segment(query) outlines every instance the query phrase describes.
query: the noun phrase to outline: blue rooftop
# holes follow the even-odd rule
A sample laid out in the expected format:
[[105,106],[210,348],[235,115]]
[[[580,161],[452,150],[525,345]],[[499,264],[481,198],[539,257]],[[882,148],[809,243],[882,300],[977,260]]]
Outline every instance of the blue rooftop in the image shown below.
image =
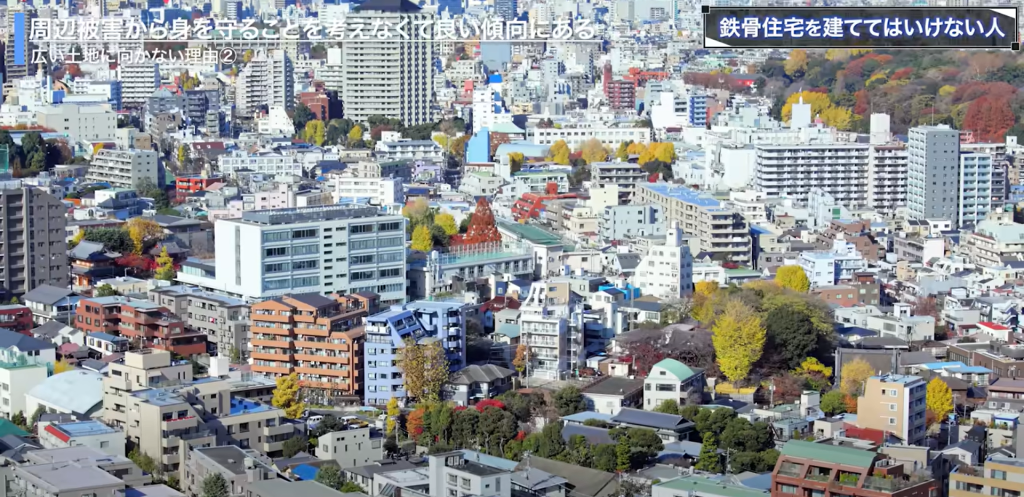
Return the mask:
[[885,382],[890,383],[908,384],[922,379],[918,376],[906,375],[902,375],[890,374],[892,375],[876,376],[872,376],[871,379],[879,379]]
[[101,332],[89,333],[88,337],[109,342],[127,342],[129,341],[126,337],[116,336]]
[[991,373],[993,370],[980,366],[968,366],[962,362],[956,361],[950,362],[937,362],[921,364],[918,366],[930,370],[940,370],[944,369],[952,372],[981,374],[986,373]]
[[750,229],[752,233],[759,234],[770,234],[773,233],[769,230],[760,226],[755,225],[751,225]]
[[308,481],[315,480],[316,475],[318,472],[318,468],[310,465],[305,464],[301,464],[291,469],[292,474],[300,480]]
[[54,427],[72,437],[78,437],[98,435],[110,433],[118,431],[99,422],[94,420],[80,422],[59,424]]
[[270,410],[273,407],[267,404],[254,402],[246,399],[238,398],[231,398],[230,414],[231,416],[243,414],[263,412]]
[[720,207],[721,205],[719,201],[701,192],[682,186],[672,185],[665,183],[646,183],[639,186],[645,188],[657,194],[669,197],[687,203],[702,207]]

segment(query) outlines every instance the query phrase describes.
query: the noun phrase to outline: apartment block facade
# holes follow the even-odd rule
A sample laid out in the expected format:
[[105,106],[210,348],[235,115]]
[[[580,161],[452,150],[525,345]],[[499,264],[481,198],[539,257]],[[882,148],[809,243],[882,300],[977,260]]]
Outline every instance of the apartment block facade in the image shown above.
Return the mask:
[[362,395],[364,383],[363,372],[363,337],[362,318],[377,312],[379,301],[375,294],[361,294],[327,297],[316,294],[301,294],[281,297],[253,304],[250,314],[252,339],[250,352],[253,372],[275,377],[296,373],[310,396],[328,401],[357,402]]
[[0,240],[4,242],[0,246],[0,283],[9,295],[22,295],[39,286],[46,285],[67,287],[69,279],[67,263],[66,225],[66,209],[60,200],[40,189],[22,186],[19,181],[0,181]]
[[909,472],[903,463],[888,459],[884,454],[833,444],[828,442],[818,443],[799,440],[789,440],[783,447],[772,475],[771,497],[785,497],[823,495],[858,497],[937,497],[941,493],[940,482],[934,479],[926,468]]
[[907,197],[908,162],[908,153],[906,145],[894,144],[892,145],[878,145],[870,147],[868,175],[868,207],[883,212],[892,212],[899,206],[905,205]]
[[210,351],[226,356],[242,361],[249,357],[250,342],[249,333],[249,305],[242,300],[206,292],[196,288],[184,286],[172,286],[150,290],[148,299],[168,309],[175,314],[184,319],[187,329],[206,335]]
[[392,397],[404,402],[406,397],[402,372],[397,363],[397,351],[407,339],[418,343],[437,340],[445,351],[450,372],[455,372],[465,367],[465,320],[468,307],[465,303],[452,302],[418,301],[407,304],[393,306],[389,309],[367,317],[365,321],[366,341],[364,348],[366,385],[364,404],[374,406],[384,406]]
[[996,161],[992,154],[974,152],[970,153],[961,152],[959,159],[959,188],[957,217],[960,226],[975,225],[984,220],[989,213],[1002,209],[1006,197],[1005,186],[1006,182],[1005,171],[1002,167],[996,165]]
[[869,149],[867,144],[832,143],[819,145],[782,145],[774,146],[760,145],[756,146],[755,188],[771,197],[786,196],[806,200],[812,188],[820,188],[834,197],[841,204],[851,209],[867,206]]
[[183,321],[168,309],[146,300],[131,299],[120,306],[121,316],[118,330],[120,335],[128,339],[140,347],[166,350],[185,357],[207,353],[206,334],[197,331],[187,330]]
[[912,219],[940,219],[950,221],[957,225],[957,191],[959,184],[960,133],[946,125],[924,126],[910,128],[908,135],[908,175],[907,204]]
[[157,152],[149,150],[116,150],[102,149],[95,154],[91,162],[85,180],[91,182],[108,183],[111,187],[133,189],[140,184],[143,180],[147,180],[156,185],[160,184],[158,160]]
[[717,259],[745,264],[749,264],[751,260],[751,238],[748,224],[740,213],[724,206],[717,200],[700,192],[681,186],[647,183],[638,186],[633,203],[638,204],[655,204],[660,206],[665,214],[665,221],[669,226],[676,221],[684,233],[698,238],[698,248],[701,253],[706,253]]
[[288,110],[294,108],[295,103],[294,92],[294,71],[293,62],[285,50],[275,49],[267,51],[260,49],[250,62],[246,64],[240,72],[235,87],[235,94],[236,114],[242,116],[252,116],[260,106],[266,105],[272,108],[279,107]]
[[978,495],[1010,497],[1018,496],[1024,493],[1024,462],[1016,458],[1011,458],[1001,455],[993,455],[986,459],[982,465],[973,466],[964,464],[955,467],[949,476],[948,497],[972,497]]
[[858,412],[857,425],[861,428],[868,428],[892,433],[910,445],[919,445],[924,443],[926,427],[926,383],[921,377],[901,375],[872,376],[865,383],[863,395],[858,398]]
[[256,300],[285,295],[311,292],[323,295],[335,293],[345,295],[363,292],[377,293],[384,304],[404,303],[406,281],[405,218],[400,215],[384,215],[376,208],[363,205],[331,205],[315,207],[278,209],[243,212],[241,219],[222,219],[215,224],[215,251],[217,255],[212,272],[199,265],[185,263],[178,275],[179,282],[241,298]]
[[117,296],[103,297],[82,298],[78,301],[75,316],[75,327],[80,329],[87,333],[105,333],[113,335],[120,335],[121,306],[131,301],[129,297]]

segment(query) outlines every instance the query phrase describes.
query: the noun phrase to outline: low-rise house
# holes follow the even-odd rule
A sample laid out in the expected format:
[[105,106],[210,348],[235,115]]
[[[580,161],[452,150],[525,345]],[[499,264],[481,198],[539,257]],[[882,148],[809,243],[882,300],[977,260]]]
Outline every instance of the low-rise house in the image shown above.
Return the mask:
[[383,434],[374,428],[368,427],[349,426],[344,430],[336,431],[323,434],[317,437],[318,446],[315,453],[319,459],[336,461],[340,468],[344,469],[357,467],[366,465],[384,458],[383,444],[384,440]]
[[676,401],[680,406],[690,403],[699,403],[701,395],[705,387],[705,375],[703,370],[691,368],[676,359],[664,359],[653,366],[648,376],[644,380],[643,403],[643,410],[653,410],[666,400]]
[[624,407],[639,407],[643,402],[643,396],[644,380],[621,377],[606,376],[582,390],[582,394],[589,410],[603,414],[616,415]]
[[59,346],[69,343],[84,347],[86,343],[85,337],[85,333],[73,327],[57,321],[48,321],[32,330],[32,336],[41,340],[47,340]]
[[10,420],[15,414],[22,413],[28,418],[32,415],[33,411],[27,411],[26,402],[26,394],[48,378],[48,366],[44,364],[20,364],[16,362],[0,363],[0,416]]
[[445,392],[457,406],[469,406],[474,405],[481,400],[495,397],[509,390],[512,385],[512,378],[516,374],[512,370],[491,364],[485,365],[471,365],[452,374]]
[[125,337],[99,332],[88,334],[86,341],[86,345],[89,349],[97,352],[102,356],[107,356],[128,351],[130,347],[130,340]]
[[202,482],[208,476],[219,473],[227,482],[232,496],[248,495],[248,488],[252,485],[267,480],[274,480],[278,478],[277,471],[262,460],[263,456],[256,450],[248,450],[229,445],[228,446],[192,448],[189,457],[182,457],[185,461],[180,481],[183,493],[190,496],[202,495]]
[[695,424],[678,415],[660,413],[631,408],[623,408],[611,418],[612,422],[628,427],[648,428],[654,430],[663,441],[667,442],[687,440],[695,433]]

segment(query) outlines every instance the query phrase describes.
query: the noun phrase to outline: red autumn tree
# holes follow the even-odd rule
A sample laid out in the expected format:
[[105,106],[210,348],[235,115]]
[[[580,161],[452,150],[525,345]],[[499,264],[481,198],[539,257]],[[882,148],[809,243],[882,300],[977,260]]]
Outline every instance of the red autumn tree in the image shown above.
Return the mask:
[[1006,83],[1002,82],[987,83],[983,82],[969,82],[957,87],[952,96],[951,100],[953,104],[963,103],[972,101],[984,96],[994,99],[1008,99],[1015,95],[1018,89]]
[[1015,116],[1006,99],[997,99],[987,96],[983,96],[971,102],[963,122],[963,129],[974,132],[976,138],[982,142],[992,143],[1004,141],[1006,133],[1015,124]]
[[491,407],[495,407],[504,410],[505,406],[502,402],[494,399],[485,399],[478,402],[474,407],[478,412],[483,413],[486,408]]
[[893,73],[889,80],[898,80],[905,79],[911,76],[913,72],[913,68],[903,68]]
[[149,264],[148,261],[149,259],[141,255],[133,254],[129,254],[116,259],[115,262],[119,267],[125,268],[129,268],[134,271],[142,271],[146,270]]
[[407,430],[410,435],[414,437],[417,437],[423,433],[424,427],[424,419],[425,410],[422,408],[418,408],[410,413],[407,419],[406,424]]
[[870,104],[869,95],[866,90],[860,90],[854,93],[856,100],[853,111],[855,114],[863,116],[866,115],[870,108]]
[[486,243],[500,243],[502,239],[501,235],[498,231],[493,213],[486,199],[481,198],[478,202],[476,207],[471,217],[470,224],[465,235],[456,235],[451,238],[451,245],[455,246],[464,245],[470,245]]

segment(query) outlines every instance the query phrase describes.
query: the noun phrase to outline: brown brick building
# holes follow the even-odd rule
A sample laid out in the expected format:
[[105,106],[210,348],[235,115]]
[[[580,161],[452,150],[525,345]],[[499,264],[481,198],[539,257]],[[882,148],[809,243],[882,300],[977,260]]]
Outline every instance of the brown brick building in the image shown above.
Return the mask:
[[87,298],[79,299],[76,312],[75,327],[89,333],[101,332],[113,335],[120,335],[119,327],[121,318],[120,314],[122,305],[131,299],[121,296],[104,297]]
[[121,305],[119,329],[121,335],[131,340],[134,348],[148,348],[166,350],[184,357],[205,353],[207,351],[206,334],[199,332],[187,331],[182,320],[165,308],[146,300],[131,299]]
[[356,402],[361,398],[363,385],[363,351],[364,333],[361,318],[377,312],[380,298],[374,294],[356,294],[345,296],[324,296],[316,294],[299,294],[272,299],[252,305],[250,312],[252,340],[252,371],[272,376],[279,376],[297,373],[303,386],[309,389],[312,395],[322,397],[325,402],[331,399],[349,398]]
[[885,455],[829,443],[818,443],[791,439],[783,448],[772,475],[771,497],[937,497],[941,494],[940,485],[926,470],[910,471],[901,463],[888,459]]

